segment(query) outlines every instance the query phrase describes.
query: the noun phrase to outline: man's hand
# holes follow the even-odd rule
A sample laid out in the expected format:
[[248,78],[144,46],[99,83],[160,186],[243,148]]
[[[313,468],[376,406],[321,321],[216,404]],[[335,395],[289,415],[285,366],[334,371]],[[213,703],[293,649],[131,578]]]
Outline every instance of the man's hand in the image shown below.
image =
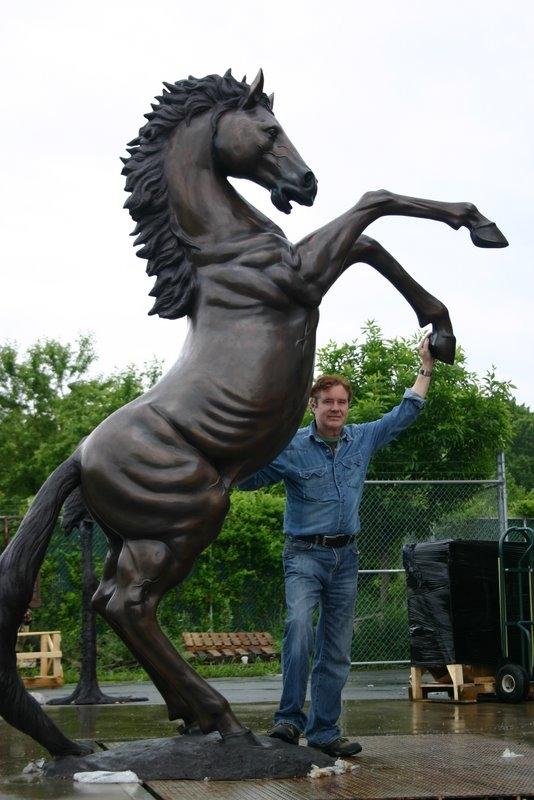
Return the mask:
[[423,368],[428,371],[432,371],[436,359],[432,355],[430,351],[430,338],[431,334],[427,333],[420,343],[419,342],[418,351],[421,362]]
[[412,390],[421,397],[425,398],[427,394],[431,380],[431,374],[435,363],[435,359],[432,355],[429,348],[430,340],[430,333],[427,333],[419,345],[418,350],[419,356],[421,361],[422,369],[418,374]]

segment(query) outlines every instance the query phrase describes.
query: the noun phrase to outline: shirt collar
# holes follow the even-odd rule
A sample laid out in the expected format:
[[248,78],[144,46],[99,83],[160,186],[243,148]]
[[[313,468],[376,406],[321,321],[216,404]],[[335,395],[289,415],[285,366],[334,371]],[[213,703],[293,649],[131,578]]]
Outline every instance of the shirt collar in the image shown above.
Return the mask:
[[[317,431],[315,420],[313,420],[308,427],[308,437],[313,439],[319,442],[323,442],[323,439],[320,438]],[[339,438],[344,441],[351,440],[352,438],[351,434],[346,425],[342,430]]]

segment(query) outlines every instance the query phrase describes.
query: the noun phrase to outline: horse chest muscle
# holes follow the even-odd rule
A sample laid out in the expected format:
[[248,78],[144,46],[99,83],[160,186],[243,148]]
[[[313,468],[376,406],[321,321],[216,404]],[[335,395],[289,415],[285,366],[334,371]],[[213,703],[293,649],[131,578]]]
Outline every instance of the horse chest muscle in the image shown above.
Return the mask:
[[230,309],[252,309],[258,306],[265,306],[272,309],[285,310],[296,304],[308,308],[316,308],[319,304],[322,296],[314,285],[305,281],[300,272],[300,260],[288,243],[285,248],[261,247],[254,250],[248,250],[223,263],[212,265],[199,270],[199,286],[200,304]]

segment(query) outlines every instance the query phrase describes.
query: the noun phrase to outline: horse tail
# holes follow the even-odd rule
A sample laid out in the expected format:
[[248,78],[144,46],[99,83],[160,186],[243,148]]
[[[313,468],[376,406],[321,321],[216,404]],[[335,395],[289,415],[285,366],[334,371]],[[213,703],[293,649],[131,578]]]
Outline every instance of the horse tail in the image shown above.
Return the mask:
[[67,497],[80,482],[80,456],[75,452],[52,473],[40,489],[22,522],[16,535],[10,542],[0,557],[0,714],[7,722],[30,736],[42,745],[53,755],[81,754],[87,752],[86,748],[66,738],[42,709],[37,701],[27,692],[17,671],[16,656],[17,633],[32,596],[34,585],[63,503]]

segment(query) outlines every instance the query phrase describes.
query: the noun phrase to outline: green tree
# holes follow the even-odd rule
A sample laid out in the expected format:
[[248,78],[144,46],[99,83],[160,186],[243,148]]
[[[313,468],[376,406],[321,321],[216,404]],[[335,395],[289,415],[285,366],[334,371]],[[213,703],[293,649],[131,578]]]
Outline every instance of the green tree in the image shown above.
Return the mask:
[[96,360],[91,336],[81,336],[74,345],[64,344],[54,340],[39,341],[22,354],[11,344],[0,345],[0,472],[0,511],[10,511],[17,508],[25,498],[34,494],[50,472],[73,451],[83,437],[89,434],[99,422],[115,410],[140,394],[158,378],[161,371],[160,365],[156,362],[141,370],[130,366],[107,377],[88,378],[87,373]]
[[506,452],[506,462],[507,474],[513,478],[516,486],[521,487],[528,492],[534,490],[534,413],[525,405],[520,405],[512,400],[510,407],[512,418],[512,436],[510,444]]

